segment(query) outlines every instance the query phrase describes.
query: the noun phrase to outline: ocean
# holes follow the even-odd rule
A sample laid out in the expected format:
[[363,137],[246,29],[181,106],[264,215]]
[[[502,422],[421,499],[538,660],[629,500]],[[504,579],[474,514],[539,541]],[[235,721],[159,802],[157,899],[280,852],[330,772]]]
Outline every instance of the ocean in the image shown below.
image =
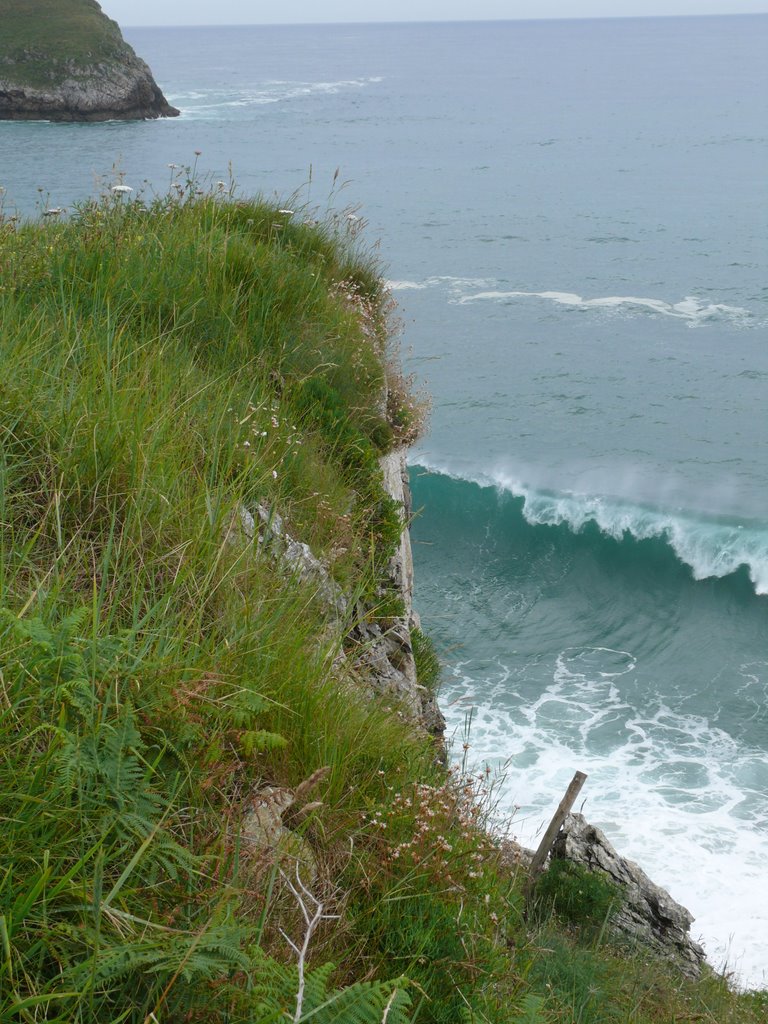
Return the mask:
[[499,810],[523,842],[534,844],[576,768],[589,774],[580,802],[586,816],[690,910],[711,962],[750,986],[768,986],[768,266],[768,16],[524,22],[125,30],[183,117],[161,122],[72,125],[0,122],[0,177],[6,212],[72,205],[106,182],[163,192],[178,166],[194,165],[210,182],[234,176],[240,191],[365,217],[399,307],[405,364],[433,397],[429,431],[411,454],[417,606],[446,663],[442,702],[459,753],[466,740],[474,764],[489,763],[500,780]]

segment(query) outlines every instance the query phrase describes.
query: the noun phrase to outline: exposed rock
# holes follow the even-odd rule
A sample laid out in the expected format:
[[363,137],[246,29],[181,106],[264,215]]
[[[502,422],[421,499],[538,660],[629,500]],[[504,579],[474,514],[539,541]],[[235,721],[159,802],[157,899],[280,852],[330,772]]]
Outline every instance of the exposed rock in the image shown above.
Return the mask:
[[105,15],[95,0],[58,0],[53,10],[38,0],[30,0],[30,4],[3,13],[3,28],[0,43],[0,119],[17,120],[89,121],[150,119],[178,115],[179,111],[168,103],[145,63],[124,40],[117,24]]
[[311,885],[317,874],[317,863],[310,843],[294,829],[312,812],[323,805],[319,800],[306,804],[306,797],[328,776],[329,768],[321,768],[294,789],[267,785],[256,790],[248,802],[240,827],[240,838],[246,857],[276,857],[282,862],[291,861],[298,867],[305,882]]
[[348,603],[341,589],[331,576],[327,568],[312,552],[307,544],[297,541],[287,532],[282,517],[275,511],[262,504],[257,504],[255,511],[260,523],[258,532],[253,514],[243,507],[240,512],[241,522],[246,535],[250,540],[258,535],[258,542],[266,547],[273,556],[281,562],[289,574],[294,575],[301,581],[313,586],[320,601],[339,619],[347,615]]
[[418,683],[416,665],[410,632],[421,625],[413,606],[413,559],[408,527],[412,510],[412,502],[408,480],[405,449],[400,449],[383,456],[380,461],[385,491],[399,506],[403,526],[398,547],[389,564],[388,573],[392,585],[403,601],[403,614],[392,618],[386,631],[375,623],[367,623],[363,614],[350,636],[361,646],[356,665],[366,668],[373,685],[380,693],[394,695],[428,733],[442,741],[445,728],[445,720],[438,706],[436,695]]
[[160,117],[178,116],[179,111],[168,103],[153,78],[147,65],[137,57],[120,65],[100,65],[81,69],[65,78],[55,86],[44,88],[14,85],[12,77],[5,77],[14,70],[3,68],[0,80],[0,119],[11,120],[88,121],[153,119]]
[[285,571],[313,588],[317,597],[335,622],[342,624],[351,619],[353,623],[344,636],[349,656],[340,654],[338,660],[346,663],[378,695],[392,698],[405,713],[431,735],[441,740],[444,733],[445,721],[434,694],[418,683],[411,631],[420,624],[413,607],[413,563],[408,525],[411,509],[411,499],[407,481],[405,452],[401,450],[385,455],[381,461],[385,490],[400,505],[403,528],[398,547],[388,566],[389,581],[402,599],[404,614],[390,617],[385,628],[377,621],[370,620],[369,609],[359,604],[353,610],[341,589],[331,576],[326,565],[314,555],[308,545],[291,537],[280,514],[260,503],[252,514],[247,508],[240,508],[240,524],[245,535],[258,543],[283,565]]
[[405,450],[401,449],[384,455],[380,460],[383,476],[384,487],[389,496],[400,506],[403,527],[398,548],[390,562],[389,573],[395,587],[401,593],[410,625],[419,629],[420,622],[413,606],[414,571],[409,529],[408,528],[412,514],[412,499],[408,479]]
[[677,962],[685,975],[698,978],[705,957],[703,949],[690,938],[689,930],[694,918],[687,909],[676,902],[667,891],[654,884],[637,864],[620,856],[600,829],[590,824],[579,814],[568,814],[553,848],[552,856],[569,860],[593,870],[603,871],[624,890],[625,900],[613,920],[613,927],[633,940],[649,948],[661,957]]

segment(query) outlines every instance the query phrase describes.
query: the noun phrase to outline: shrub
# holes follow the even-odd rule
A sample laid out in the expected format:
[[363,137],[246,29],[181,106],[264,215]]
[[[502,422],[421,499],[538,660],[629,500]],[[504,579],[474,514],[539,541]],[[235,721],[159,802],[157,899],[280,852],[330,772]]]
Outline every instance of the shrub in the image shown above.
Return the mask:
[[593,871],[567,860],[554,859],[537,884],[537,894],[544,905],[552,907],[561,918],[582,926],[601,926],[620,905],[622,898],[621,890],[602,871]]

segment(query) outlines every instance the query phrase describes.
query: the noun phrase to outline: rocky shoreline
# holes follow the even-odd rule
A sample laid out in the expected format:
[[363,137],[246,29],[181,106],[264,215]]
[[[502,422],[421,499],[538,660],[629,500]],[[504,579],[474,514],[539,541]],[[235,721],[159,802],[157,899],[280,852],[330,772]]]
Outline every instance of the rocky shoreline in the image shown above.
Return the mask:
[[85,66],[74,64],[52,65],[50,69],[51,85],[33,86],[21,84],[21,76],[13,73],[23,67],[23,62],[4,60],[0,66],[0,120],[45,120],[61,122],[94,122],[110,120],[136,120],[178,116],[180,112],[168,102],[155,81],[147,64],[133,53],[114,61]]

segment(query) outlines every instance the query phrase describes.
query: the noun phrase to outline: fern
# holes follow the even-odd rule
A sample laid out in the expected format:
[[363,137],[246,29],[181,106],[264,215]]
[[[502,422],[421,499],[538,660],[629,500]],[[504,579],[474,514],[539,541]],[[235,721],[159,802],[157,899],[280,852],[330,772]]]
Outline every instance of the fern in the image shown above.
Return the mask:
[[277,749],[284,747],[286,743],[285,738],[278,734],[263,730],[248,730],[240,734],[239,743],[240,750],[247,758],[254,754]]
[[[383,1024],[409,1024],[411,1019],[408,1013],[411,1004],[407,979],[401,978],[388,981],[363,981],[338,989],[329,988],[330,980],[336,965],[328,963],[308,973],[306,977],[302,1013],[297,1024]],[[283,1024],[294,1021],[299,970],[294,966],[285,966],[256,951],[259,981],[255,987],[255,1020],[262,1024],[279,1021]]]
[[170,977],[178,977],[188,984],[224,976],[234,970],[248,970],[251,962],[241,948],[243,931],[231,926],[217,926],[209,929],[202,934],[165,932],[156,938],[136,939],[102,948],[67,972],[62,981],[79,989],[86,985],[98,991],[105,991],[129,975],[156,976],[165,985]]
[[544,1012],[545,998],[529,993],[523,998],[520,1008],[514,1017],[511,1020],[511,1024],[541,1024],[545,1021]]

